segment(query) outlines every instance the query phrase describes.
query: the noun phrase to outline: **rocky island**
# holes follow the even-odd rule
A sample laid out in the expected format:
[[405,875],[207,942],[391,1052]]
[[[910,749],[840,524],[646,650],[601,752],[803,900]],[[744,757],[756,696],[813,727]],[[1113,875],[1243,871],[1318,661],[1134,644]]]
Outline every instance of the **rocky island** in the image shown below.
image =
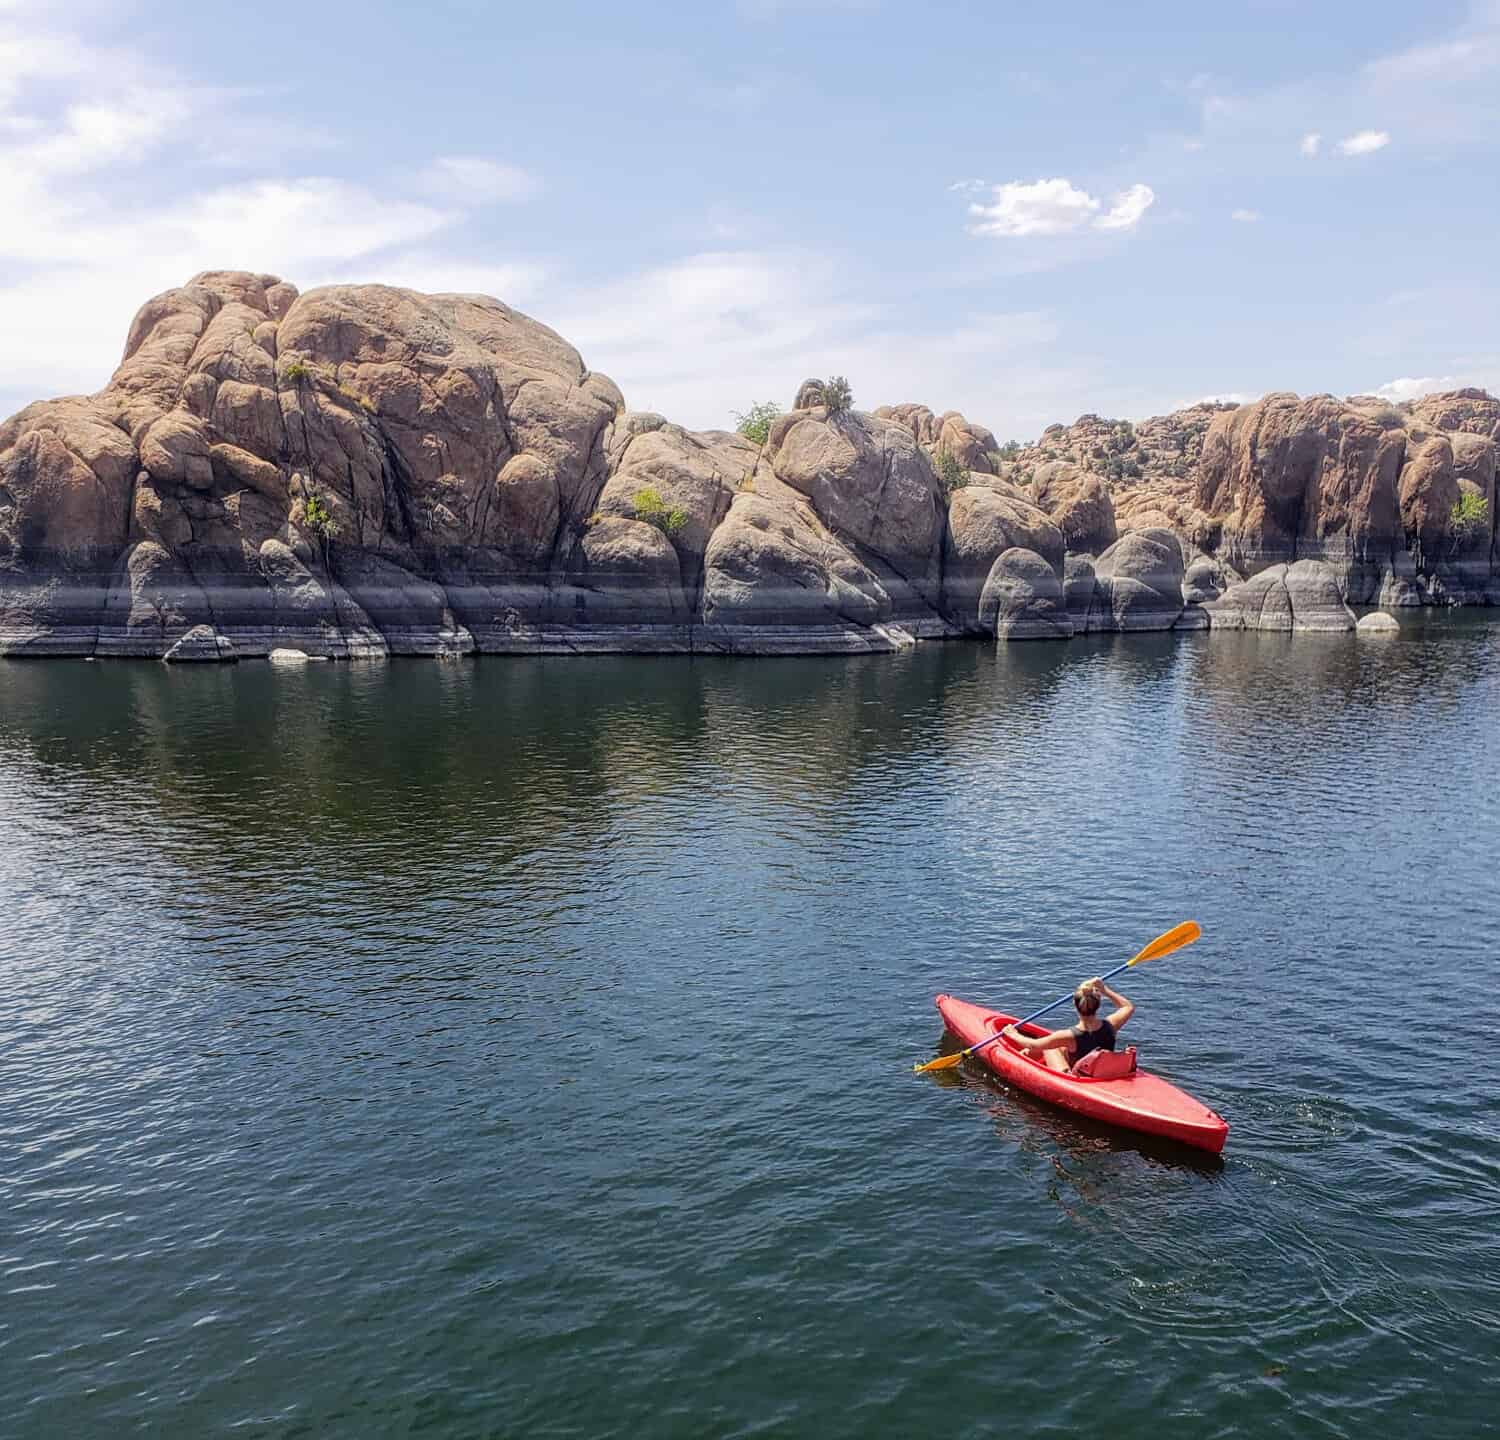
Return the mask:
[[639,651],[749,654],[884,651],[939,637],[1060,638],[1091,632],[1220,627],[1289,631],[1352,629],[1353,605],[1500,604],[1494,501],[1500,400],[1466,389],[1395,406],[1377,398],[1272,394],[1245,406],[1200,405],[1135,425],[1088,416],[1016,447],[959,414],[906,403],[858,413],[811,380],[760,440],[722,431],[695,432],[627,406],[619,389],[555,332],[494,299],[365,285],[299,291],[275,276],[212,271],[147,302],[132,322],[121,365],[99,394],[34,403],[0,426],[0,655],[236,659],[287,648],[322,657]]

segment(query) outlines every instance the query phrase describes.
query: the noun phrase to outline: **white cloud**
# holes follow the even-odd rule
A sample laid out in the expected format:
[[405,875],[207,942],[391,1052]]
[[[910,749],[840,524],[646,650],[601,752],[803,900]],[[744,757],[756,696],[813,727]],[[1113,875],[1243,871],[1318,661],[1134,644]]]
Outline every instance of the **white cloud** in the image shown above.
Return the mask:
[[[193,196],[160,212],[129,216],[84,212],[72,227],[38,233],[0,228],[0,244],[11,252],[27,249],[28,271],[0,287],[0,312],[7,322],[0,343],[0,388],[25,389],[30,395],[90,391],[102,385],[118,358],[134,309],[148,297],[175,286],[206,268],[244,268],[281,274],[303,286],[347,278],[363,256],[428,237],[448,222],[445,214],[424,207],[391,202],[360,187],[328,180],[259,181]],[[393,267],[371,261],[360,278],[402,282],[400,256]],[[39,253],[50,239],[58,253],[51,258]],[[480,288],[445,284],[429,288]]]
[[1500,4],[1471,2],[1446,8],[1468,13],[1446,27],[1430,5],[1414,23],[1429,32],[1430,41],[1363,63],[1327,67],[1238,95],[1210,94],[1202,102],[1202,135],[1216,151],[1271,174],[1279,174],[1292,145],[1298,146],[1304,158],[1340,153],[1339,139],[1353,140],[1363,132],[1400,138],[1402,151],[1429,152],[1456,145],[1473,146],[1477,152],[1494,149],[1500,127]]
[[1262,217],[1261,213],[1253,209],[1241,208],[1231,212],[1231,219],[1237,222],[1246,223],[1254,223],[1259,221]]
[[520,167],[475,156],[445,156],[435,159],[421,177],[421,188],[427,193],[442,200],[460,204],[478,205],[519,202],[528,198],[539,188],[535,177]]
[[[97,389],[116,363],[132,314],[144,298],[183,282],[199,269],[237,266],[280,273],[301,286],[377,280],[423,290],[487,293],[540,315],[621,383],[630,399],[697,426],[728,424],[733,405],[773,395],[786,402],[806,373],[848,372],[864,407],[910,397],[959,408],[1017,434],[1038,428],[1089,387],[1082,376],[1046,363],[1055,325],[1046,315],[960,312],[962,320],[911,323],[873,276],[854,276],[847,257],[759,250],[709,251],[595,285],[520,258],[466,260],[452,250],[459,225],[482,204],[521,198],[532,177],[490,157],[445,153],[399,188],[327,174],[276,173],[265,156],[244,148],[243,97],[189,86],[150,58],[76,44],[26,48],[27,30],[0,1],[0,58],[8,40],[24,62],[0,77],[0,166],[9,199],[27,224],[0,228],[0,394],[13,401]],[[208,161],[227,141],[243,155],[248,177],[228,184]],[[1141,202],[1129,191],[1109,214],[1127,217]],[[1087,218],[1109,218],[1099,200],[1085,196]],[[56,93],[91,97],[69,110]]]
[[1066,233],[1088,223],[1100,207],[1100,202],[1065,179],[1053,178],[1030,183],[1010,182],[993,187],[993,204],[973,203],[969,210],[977,222],[969,228],[976,235],[1003,237],[1045,236]]
[[[317,262],[360,256],[424,239],[454,222],[457,213],[387,198],[365,187],[330,178],[312,177],[286,180],[262,180],[191,194],[158,207],[134,210],[42,189],[27,226],[0,227],[0,257],[46,267],[104,267],[119,271],[149,260],[153,270],[183,278],[202,268],[238,268],[294,271]],[[60,299],[66,304],[67,278],[59,277]]]
[[1097,228],[1110,230],[1134,228],[1155,200],[1155,193],[1148,185],[1136,184],[1115,196],[1111,210],[1095,222]]
[[989,187],[987,182],[981,179],[967,179],[953,182],[947,187],[950,192],[969,193],[978,193]]
[[1364,130],[1347,137],[1339,142],[1338,149],[1346,156],[1356,156],[1372,153],[1386,147],[1390,142],[1391,137],[1386,131]]
[[1434,80],[1450,84],[1456,79],[1481,75],[1500,67],[1500,34],[1484,29],[1482,16],[1479,28],[1456,39],[1417,47],[1371,62],[1364,67],[1364,75],[1377,89],[1394,89]]
[[799,381],[809,374],[840,373],[849,375],[861,410],[909,399],[956,409],[1007,433],[1034,433],[1088,387],[1082,376],[1047,363],[1047,348],[1057,337],[1057,325],[1046,312],[968,313],[960,323],[915,330],[902,321],[896,306],[870,299],[876,289],[841,258],[800,251],[703,252],[590,289],[556,286],[542,317],[578,346],[588,363],[615,378],[633,408],[655,410],[691,427],[716,428],[731,424],[729,410],[768,397],[788,405]]
[[1067,234],[1088,226],[1108,230],[1133,228],[1156,199],[1149,186],[1137,184],[1116,195],[1109,211],[1101,215],[1102,202],[1064,178],[1049,178],[1030,183],[1012,182],[994,186],[992,204],[972,203],[970,213],[977,221],[969,227],[972,234],[991,237],[1018,238]]
[[350,265],[379,269],[368,257],[410,250],[457,223],[463,211],[377,191],[371,186],[329,176],[292,176],[194,184],[225,134],[238,134],[242,95],[190,86],[146,57],[96,44],[92,30],[62,37],[49,30],[51,12],[29,12],[0,2],[0,169],[8,209],[26,222],[0,227],[0,387],[35,395],[96,390],[116,363],[132,313],[147,297],[182,283],[199,270],[237,267],[280,273],[300,283]]
[[426,292],[485,295],[522,309],[536,302],[546,291],[553,274],[544,264],[526,262],[504,263],[469,262],[434,250],[419,249],[384,253],[371,260],[342,260],[323,269],[315,268],[297,272],[296,281],[307,288],[324,284],[378,283]]
[[168,211],[152,229],[159,237],[158,251],[170,254],[174,236],[184,264],[192,259],[217,268],[271,269],[295,274],[321,262],[358,257],[427,238],[455,222],[455,212],[387,198],[361,186],[323,177],[288,180],[265,180],[217,190],[195,197],[176,211]]
[[1429,394],[1455,390],[1475,382],[1467,381],[1455,376],[1437,377],[1400,377],[1376,388],[1372,393],[1393,403],[1399,403],[1416,399]]

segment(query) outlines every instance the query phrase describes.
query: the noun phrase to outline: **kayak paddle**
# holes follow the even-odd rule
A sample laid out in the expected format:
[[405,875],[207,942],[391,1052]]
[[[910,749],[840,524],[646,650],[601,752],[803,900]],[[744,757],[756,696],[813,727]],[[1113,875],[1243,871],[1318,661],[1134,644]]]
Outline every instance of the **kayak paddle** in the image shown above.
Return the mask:
[[[1130,967],[1171,954],[1195,942],[1202,934],[1197,922],[1186,921],[1157,937],[1130,960],[1105,973],[1099,978],[1107,979]],[[997,1031],[995,1035],[973,1046],[912,1067],[916,1073],[952,1068],[982,1049],[1000,1039],[1003,1032]],[[1015,1023],[1023,1026],[1073,999],[1071,992]]]

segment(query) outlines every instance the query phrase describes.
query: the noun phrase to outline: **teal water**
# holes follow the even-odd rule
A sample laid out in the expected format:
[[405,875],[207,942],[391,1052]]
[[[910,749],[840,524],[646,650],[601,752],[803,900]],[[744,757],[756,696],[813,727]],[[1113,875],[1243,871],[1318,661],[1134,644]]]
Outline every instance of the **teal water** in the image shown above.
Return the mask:
[[[1350,637],[1150,636],[829,661],[531,660],[301,668],[0,662],[0,1432],[17,1437],[761,1436],[1228,1435],[1478,1435],[1494,1426],[1500,1329],[1500,1059],[1490,1040],[1500,923],[1494,861],[1500,837],[1500,629],[1465,616],[1380,641]],[[976,1074],[912,1075],[940,1044],[935,991],[1034,1009],[1189,916],[1206,930],[1195,949],[1130,974],[1142,1060],[1222,1112],[1233,1126],[1222,1163],[1071,1120]]]

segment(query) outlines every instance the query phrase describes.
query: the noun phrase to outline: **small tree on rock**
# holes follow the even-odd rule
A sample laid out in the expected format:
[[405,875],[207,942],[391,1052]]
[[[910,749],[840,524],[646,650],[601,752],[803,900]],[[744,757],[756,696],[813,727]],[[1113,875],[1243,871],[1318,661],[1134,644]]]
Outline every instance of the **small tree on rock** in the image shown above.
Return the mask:
[[968,483],[968,472],[959,459],[947,448],[942,448],[937,452],[936,461],[937,474],[945,492],[951,494]]
[[736,412],[734,416],[738,433],[759,445],[764,445],[767,441],[771,424],[782,412],[779,406],[773,401],[766,401],[752,404],[747,412],[742,413]]
[[1455,540],[1461,543],[1468,543],[1482,533],[1488,523],[1488,502],[1484,496],[1466,491],[1461,493],[1450,512],[1450,531]]
[[307,489],[304,500],[302,525],[317,543],[326,569],[328,565],[330,544],[340,532],[321,490]]
[[853,404],[852,389],[846,377],[835,375],[823,382],[823,402],[830,417],[841,415],[850,410]]

